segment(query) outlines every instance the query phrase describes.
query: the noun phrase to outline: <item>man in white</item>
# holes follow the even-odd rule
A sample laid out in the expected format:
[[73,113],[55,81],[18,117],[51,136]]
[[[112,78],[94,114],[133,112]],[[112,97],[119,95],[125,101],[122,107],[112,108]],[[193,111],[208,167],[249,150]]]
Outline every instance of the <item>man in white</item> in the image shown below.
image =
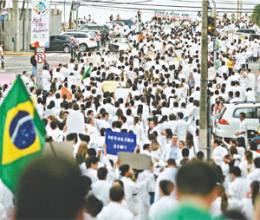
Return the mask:
[[97,173],[98,181],[93,184],[92,187],[92,191],[93,193],[97,198],[103,202],[103,205],[107,205],[109,201],[109,193],[110,185],[108,181],[107,182],[107,178],[108,170],[104,167],[102,167],[98,169]]
[[157,179],[155,189],[155,201],[158,201],[160,197],[160,190],[159,185],[160,181],[164,180],[168,180],[174,183],[175,183],[175,177],[177,172],[177,168],[176,163],[174,159],[169,159],[167,162],[167,166],[164,171],[160,173]]
[[228,154],[228,152],[226,148],[222,146],[221,147],[221,142],[217,140],[215,140],[213,144],[212,159],[219,165],[221,164],[224,158],[224,156]]
[[138,189],[136,183],[130,178],[133,176],[133,172],[129,165],[124,164],[126,165],[121,165],[119,169],[122,177],[121,180],[123,182],[125,195],[125,199],[129,209],[134,215],[137,215],[138,213]]
[[159,182],[160,192],[160,199],[154,203],[152,205],[149,212],[149,216],[151,220],[158,219],[163,214],[173,210],[173,209],[177,207],[178,203],[177,202],[173,197],[172,194],[174,190],[174,183],[168,180],[163,180]]
[[260,158],[258,157],[259,158],[255,158],[254,163],[254,167],[255,167],[253,171],[252,170],[252,174],[251,172],[247,177],[250,182],[256,181],[260,181]]
[[246,120],[246,114],[243,112],[241,112],[239,117],[241,122],[239,127],[239,131],[234,134],[237,136],[238,136],[238,145],[243,147],[246,148],[247,132],[247,124],[245,118]]
[[85,134],[85,124],[84,115],[80,112],[78,104],[74,104],[72,109],[69,112],[69,114],[66,121],[66,129],[67,135],[72,133],[81,134]]
[[121,219],[128,220],[133,220],[134,218],[133,214],[122,204],[122,202],[124,198],[124,191],[122,187],[123,186],[117,185],[113,186],[112,186],[109,192],[110,202],[108,205],[104,207],[97,217],[98,220],[123,220]]
[[187,134],[188,126],[187,122],[184,120],[183,119],[184,116],[182,112],[178,112],[177,114],[179,119],[178,119],[176,127],[176,133],[179,141],[181,140],[185,142],[186,142],[186,138]]
[[246,197],[247,192],[249,188],[249,184],[247,180],[241,177],[241,171],[239,167],[238,167],[235,166],[230,169],[229,174],[231,181],[231,182],[228,187],[228,195],[232,198],[238,200],[238,201]]

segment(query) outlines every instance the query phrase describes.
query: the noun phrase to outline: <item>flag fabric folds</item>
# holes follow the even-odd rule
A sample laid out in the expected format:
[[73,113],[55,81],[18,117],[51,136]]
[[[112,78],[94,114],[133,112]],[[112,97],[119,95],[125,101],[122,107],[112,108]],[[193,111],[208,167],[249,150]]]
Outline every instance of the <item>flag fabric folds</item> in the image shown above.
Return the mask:
[[1,159],[0,168],[0,177],[6,186],[15,194],[16,191],[20,176],[23,170],[29,162],[40,154],[45,143],[45,128],[35,108],[28,92],[20,76],[18,76],[12,87],[3,101],[0,107],[0,161]]

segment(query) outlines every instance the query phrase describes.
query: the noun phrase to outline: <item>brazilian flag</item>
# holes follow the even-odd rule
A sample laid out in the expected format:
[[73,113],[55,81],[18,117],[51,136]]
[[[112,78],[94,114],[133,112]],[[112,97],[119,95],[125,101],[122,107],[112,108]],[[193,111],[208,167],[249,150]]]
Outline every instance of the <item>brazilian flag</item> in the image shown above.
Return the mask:
[[15,194],[20,176],[28,163],[40,154],[45,143],[45,128],[37,112],[21,78],[18,76],[12,87],[3,101],[0,107],[0,177],[6,186]]

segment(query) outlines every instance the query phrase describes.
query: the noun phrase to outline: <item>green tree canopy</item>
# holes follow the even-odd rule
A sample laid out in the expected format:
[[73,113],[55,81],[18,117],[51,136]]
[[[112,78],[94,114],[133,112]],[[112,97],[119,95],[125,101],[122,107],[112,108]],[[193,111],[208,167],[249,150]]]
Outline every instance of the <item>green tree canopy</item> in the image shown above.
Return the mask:
[[256,5],[253,11],[253,13],[251,18],[253,22],[259,26],[260,26],[260,4],[259,4],[257,5]]

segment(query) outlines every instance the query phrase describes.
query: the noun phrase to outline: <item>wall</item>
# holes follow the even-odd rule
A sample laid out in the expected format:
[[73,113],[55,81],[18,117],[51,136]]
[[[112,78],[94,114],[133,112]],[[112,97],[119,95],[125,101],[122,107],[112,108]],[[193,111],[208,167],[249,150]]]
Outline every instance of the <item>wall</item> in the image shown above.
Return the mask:
[[[14,50],[16,49],[14,43],[12,42],[12,38],[16,39],[16,35],[18,37],[17,42],[18,40],[18,51],[28,50],[29,48],[30,41],[31,25],[31,10],[29,10],[29,25],[26,21],[26,20],[27,19],[22,17],[20,20],[20,13],[19,16],[19,33],[17,30],[16,32],[17,28],[15,25],[15,13],[12,9],[8,16],[8,20],[4,21],[4,25],[1,25],[1,21],[0,24],[0,42],[4,42],[5,51],[6,50]],[[60,32],[61,26],[61,13],[59,10],[53,9],[51,10],[50,27],[50,35],[58,34]],[[27,15],[27,9],[25,12],[25,18]],[[19,11],[21,14],[21,9]]]

